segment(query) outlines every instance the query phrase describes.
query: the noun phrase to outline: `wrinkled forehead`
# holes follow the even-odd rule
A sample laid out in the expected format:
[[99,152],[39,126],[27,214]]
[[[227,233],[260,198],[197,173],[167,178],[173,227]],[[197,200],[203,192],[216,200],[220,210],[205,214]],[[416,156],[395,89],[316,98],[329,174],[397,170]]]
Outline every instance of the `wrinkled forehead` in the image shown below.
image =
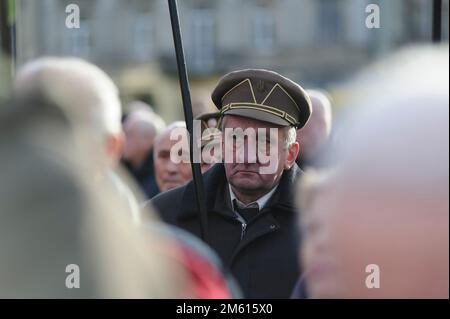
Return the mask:
[[259,128],[267,128],[265,129],[275,128],[280,130],[287,127],[277,125],[272,123],[262,121],[246,117],[234,115],[225,115],[222,119],[222,125],[223,129],[230,128],[240,128],[244,129],[249,128],[253,128],[256,130]]

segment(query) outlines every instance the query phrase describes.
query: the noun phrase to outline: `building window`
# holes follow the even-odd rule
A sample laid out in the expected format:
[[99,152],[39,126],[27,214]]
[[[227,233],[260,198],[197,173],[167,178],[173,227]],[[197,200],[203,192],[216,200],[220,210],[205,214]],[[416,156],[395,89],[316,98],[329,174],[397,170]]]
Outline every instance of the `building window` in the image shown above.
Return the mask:
[[403,7],[405,19],[404,20],[405,36],[405,40],[413,42],[416,41],[426,41],[431,38],[432,30],[432,3],[414,0],[407,3]]
[[317,2],[317,9],[318,15],[316,20],[317,22],[318,37],[316,38],[321,46],[334,45],[339,43],[341,39],[343,32],[343,25],[342,14],[341,10],[343,3],[342,1],[337,1],[321,0]]
[[253,45],[256,50],[260,52],[272,52],[274,44],[275,23],[273,14],[270,8],[264,7],[256,7],[253,14],[252,25],[252,29]]
[[215,64],[215,26],[213,12],[211,9],[194,9],[192,13],[191,26],[191,45],[190,49],[191,55],[191,60],[193,67],[197,72],[204,73],[210,72],[213,68]]
[[66,54],[75,56],[85,58],[89,57],[91,50],[91,30],[88,22],[82,21],[80,24],[80,28],[76,29],[77,28],[71,29],[65,28],[64,41],[64,50]]
[[153,53],[154,31],[153,25],[153,21],[151,16],[147,14],[143,14],[136,17],[132,32],[133,39],[134,57],[140,61],[144,61],[148,60],[152,57]]

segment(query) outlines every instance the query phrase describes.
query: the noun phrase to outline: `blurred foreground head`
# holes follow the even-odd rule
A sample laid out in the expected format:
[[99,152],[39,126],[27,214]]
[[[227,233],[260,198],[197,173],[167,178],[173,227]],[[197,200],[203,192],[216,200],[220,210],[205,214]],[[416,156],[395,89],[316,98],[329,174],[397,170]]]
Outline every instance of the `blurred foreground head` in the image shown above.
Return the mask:
[[359,88],[363,100],[355,101],[359,107],[347,120],[339,138],[339,144],[333,158],[338,163],[332,172],[306,175],[301,189],[303,210],[302,220],[304,240],[302,250],[302,258],[308,293],[314,298],[449,298],[449,95],[448,46],[412,48],[401,52],[375,66],[362,76],[368,86]]
[[96,66],[92,64],[77,58],[67,58],[45,57],[30,62],[23,66],[19,71],[14,84],[14,96],[20,100],[29,100],[38,95],[44,100],[61,108],[67,115],[76,133],[77,146],[82,148],[93,157],[97,169],[104,170],[115,165],[120,157],[123,145],[123,136],[121,126],[121,106],[117,88],[108,75]]
[[[67,118],[59,107],[48,104],[46,100],[35,98],[33,102],[34,108],[19,104],[0,107],[0,167],[2,174],[0,181],[0,253],[2,260],[0,267],[0,298],[168,298],[192,296],[185,285],[186,277],[181,265],[174,263],[166,252],[172,247],[169,241],[153,231],[137,229],[125,213],[127,209],[109,183],[93,185],[91,177],[82,167],[85,159],[76,152],[75,141]],[[75,279],[73,264],[79,269],[79,281]]]

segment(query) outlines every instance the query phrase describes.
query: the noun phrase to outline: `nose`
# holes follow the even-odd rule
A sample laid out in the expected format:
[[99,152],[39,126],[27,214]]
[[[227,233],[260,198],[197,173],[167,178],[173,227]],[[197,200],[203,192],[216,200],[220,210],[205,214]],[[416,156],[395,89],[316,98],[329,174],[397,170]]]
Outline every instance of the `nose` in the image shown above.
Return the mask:
[[256,144],[256,140],[249,138],[246,137],[244,141],[243,145],[237,146],[236,149],[237,155],[236,153],[236,158],[238,163],[243,163],[247,164],[252,163],[256,163],[257,161],[257,156],[256,151],[257,147]]
[[169,159],[167,162],[166,168],[166,172],[171,175],[173,175],[177,173],[178,171],[178,166],[174,162]]

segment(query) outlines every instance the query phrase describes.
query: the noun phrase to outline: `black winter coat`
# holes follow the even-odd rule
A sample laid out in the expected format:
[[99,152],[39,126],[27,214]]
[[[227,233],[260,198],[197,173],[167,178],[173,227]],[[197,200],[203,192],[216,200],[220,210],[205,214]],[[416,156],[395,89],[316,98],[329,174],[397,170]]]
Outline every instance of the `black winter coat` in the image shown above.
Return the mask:
[[151,199],[159,193],[159,190],[157,185],[155,176],[154,167],[153,153],[152,151],[148,154],[146,159],[139,169],[134,169],[130,163],[126,161],[122,161],[125,167],[128,171],[134,178],[136,182],[140,187],[142,191],[145,195],[147,199]]
[[[266,205],[260,212],[258,217],[254,219],[244,228],[235,215],[232,209],[225,172],[223,164],[216,164],[203,175],[206,194],[206,200],[208,215],[208,223],[209,243],[231,270],[241,287],[246,298],[289,298],[299,275],[298,255],[299,239],[297,220],[297,211],[294,198],[296,183],[301,171],[296,164],[291,170],[284,172],[278,188]],[[194,186],[192,182],[186,185],[158,195],[149,202],[159,212],[163,220],[189,231],[200,237],[200,221],[196,206]]]

